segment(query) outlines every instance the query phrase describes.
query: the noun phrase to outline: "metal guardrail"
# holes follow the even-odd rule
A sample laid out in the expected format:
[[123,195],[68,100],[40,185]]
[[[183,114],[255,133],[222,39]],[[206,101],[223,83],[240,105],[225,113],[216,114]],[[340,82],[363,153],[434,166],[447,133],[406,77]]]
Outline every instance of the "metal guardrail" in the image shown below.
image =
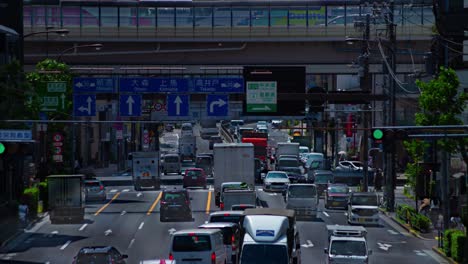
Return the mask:
[[225,125],[221,124],[220,126],[221,130],[220,128],[221,135],[225,140],[226,141],[229,143],[231,143],[235,142],[234,138],[231,134],[229,130]]

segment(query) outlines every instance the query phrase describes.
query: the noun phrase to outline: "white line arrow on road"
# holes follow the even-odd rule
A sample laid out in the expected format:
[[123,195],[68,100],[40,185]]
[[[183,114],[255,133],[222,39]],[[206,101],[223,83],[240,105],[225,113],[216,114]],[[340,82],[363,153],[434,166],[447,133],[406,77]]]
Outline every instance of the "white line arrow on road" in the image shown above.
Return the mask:
[[175,228],[172,228],[167,231],[171,234],[177,231]]
[[174,102],[176,105],[176,115],[180,115],[180,107],[183,102],[180,97],[181,96],[177,96],[174,101]]
[[132,96],[129,96],[127,100],[126,101],[127,105],[128,103],[128,113],[129,115],[133,115],[133,105],[135,102]]
[[377,243],[380,249],[385,250],[383,251],[388,251],[391,246],[392,248],[392,245],[388,244],[381,243]]
[[135,195],[138,197],[139,197],[143,194],[140,192],[139,192]]
[[260,107],[252,108],[253,111],[268,111],[272,109],[266,105],[262,107]]
[[226,101],[225,101],[220,98],[218,100],[211,102],[210,107],[210,113],[214,113],[214,106],[217,105],[218,107],[222,107],[222,106],[226,105]]
[[310,248],[315,246],[314,245],[310,240],[305,241],[308,242],[306,244],[302,244],[301,246],[306,248]]
[[105,236],[110,236],[108,235],[112,234],[112,231],[113,230],[109,229],[104,232]]

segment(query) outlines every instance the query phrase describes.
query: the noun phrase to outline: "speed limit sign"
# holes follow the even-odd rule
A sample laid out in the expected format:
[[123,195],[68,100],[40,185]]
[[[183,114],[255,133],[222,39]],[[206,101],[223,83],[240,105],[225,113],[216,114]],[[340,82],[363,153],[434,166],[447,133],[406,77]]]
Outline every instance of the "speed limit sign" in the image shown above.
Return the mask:
[[59,133],[54,133],[53,136],[53,141],[56,142],[62,142],[63,140],[63,135]]

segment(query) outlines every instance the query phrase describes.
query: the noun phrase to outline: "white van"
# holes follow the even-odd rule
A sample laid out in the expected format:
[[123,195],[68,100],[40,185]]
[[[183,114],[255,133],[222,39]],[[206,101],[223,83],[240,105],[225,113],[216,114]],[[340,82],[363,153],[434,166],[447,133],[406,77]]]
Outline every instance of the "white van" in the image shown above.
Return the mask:
[[191,123],[183,123],[181,126],[181,137],[188,136],[193,136],[193,127]]
[[163,171],[166,176],[169,173],[174,173],[181,174],[181,163],[180,158],[178,154],[167,154],[163,156]]
[[286,209],[290,209],[295,211],[297,218],[310,218],[315,219],[317,215],[317,211],[319,202],[319,199],[316,186],[313,184],[289,184],[287,190],[283,194],[286,205]]
[[169,259],[174,260],[178,263],[188,263],[193,264],[197,263],[204,264],[223,264],[227,263],[227,254],[224,245],[222,232],[218,229],[187,229],[185,230],[181,230],[174,233],[171,238]]

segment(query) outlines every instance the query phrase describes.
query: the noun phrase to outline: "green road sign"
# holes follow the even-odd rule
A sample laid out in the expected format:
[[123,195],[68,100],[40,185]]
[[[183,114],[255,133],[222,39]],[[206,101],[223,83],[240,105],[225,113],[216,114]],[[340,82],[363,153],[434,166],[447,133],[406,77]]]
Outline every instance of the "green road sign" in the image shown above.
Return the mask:
[[42,102],[41,107],[41,111],[48,112],[57,111],[61,111],[65,110],[66,105],[67,101],[66,99],[67,91],[67,86],[66,82],[47,82],[42,84],[37,91]]
[[246,82],[246,112],[252,113],[273,112],[277,112],[277,82],[273,81],[255,81],[251,82]]
[[373,129],[372,137],[373,135],[373,139],[377,140],[381,140],[383,138],[383,134],[384,135],[382,130],[380,129],[375,129],[374,131]]

